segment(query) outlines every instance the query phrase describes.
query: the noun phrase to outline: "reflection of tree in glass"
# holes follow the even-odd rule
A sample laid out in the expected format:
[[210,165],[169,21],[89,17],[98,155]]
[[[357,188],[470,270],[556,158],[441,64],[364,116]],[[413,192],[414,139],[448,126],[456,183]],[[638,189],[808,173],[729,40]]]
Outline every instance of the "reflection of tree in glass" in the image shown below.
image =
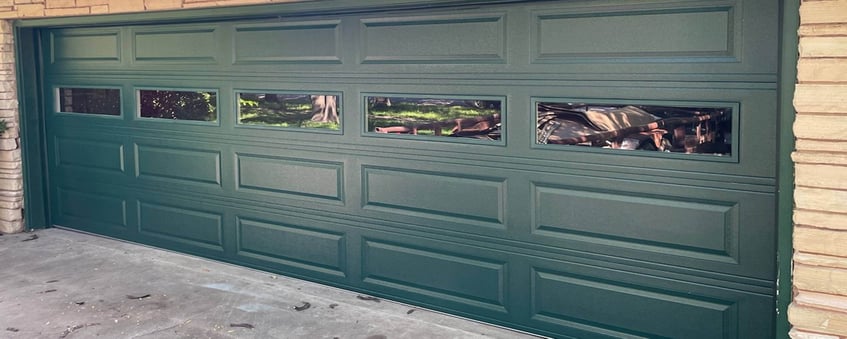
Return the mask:
[[120,105],[121,105],[120,90],[114,89],[77,88],[62,88],[60,92],[60,110],[64,112],[84,113],[110,115],[120,115],[121,110]]
[[410,98],[392,97],[388,106],[384,100],[373,99],[368,102],[368,131],[376,131],[376,128],[400,126],[414,127],[423,125],[444,123],[440,133],[430,130],[420,129],[416,134],[436,134],[447,135],[451,134],[455,125],[447,123],[459,119],[468,119],[492,116],[500,114],[501,102],[488,100],[441,99],[427,98]]
[[170,91],[148,90],[140,90],[140,101],[141,117],[147,117],[180,120],[213,121],[217,121],[217,104],[216,93],[212,92]]
[[290,94],[240,93],[239,94],[239,123],[246,124],[286,127],[339,129],[339,114],[337,108],[337,96],[325,95]]

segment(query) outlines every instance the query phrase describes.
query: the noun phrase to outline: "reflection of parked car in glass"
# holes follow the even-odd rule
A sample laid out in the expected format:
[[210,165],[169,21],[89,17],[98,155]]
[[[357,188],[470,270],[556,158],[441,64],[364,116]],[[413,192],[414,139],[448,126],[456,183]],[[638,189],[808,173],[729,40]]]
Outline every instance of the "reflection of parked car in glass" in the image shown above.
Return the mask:
[[618,105],[597,105],[558,103],[538,103],[537,108],[537,144],[550,144],[578,145],[618,149],[637,149],[669,152],[702,153],[721,155],[729,155],[731,151],[731,108],[706,108]]

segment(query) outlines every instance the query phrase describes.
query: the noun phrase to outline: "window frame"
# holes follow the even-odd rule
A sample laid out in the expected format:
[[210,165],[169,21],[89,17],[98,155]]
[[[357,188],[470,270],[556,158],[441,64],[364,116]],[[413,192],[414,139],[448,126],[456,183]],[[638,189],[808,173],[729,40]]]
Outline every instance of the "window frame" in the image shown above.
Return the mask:
[[[252,129],[274,131],[283,131],[326,134],[343,135],[344,126],[343,95],[343,91],[325,91],[270,89],[244,88],[235,88],[232,92],[234,118],[233,121],[235,129]],[[246,124],[240,122],[241,111],[239,102],[241,93],[266,94],[297,95],[332,95],[337,97],[337,106],[339,118],[338,129],[334,129],[314,127],[291,127],[256,124]]]
[[[362,130],[361,135],[365,137],[432,142],[446,142],[460,144],[487,145],[505,147],[507,143],[507,123],[508,99],[507,95],[460,95],[424,93],[401,93],[379,92],[362,92],[359,97],[361,101],[362,123]],[[368,130],[370,120],[369,101],[369,97],[376,97],[428,99],[473,100],[500,101],[500,111],[501,135],[499,140],[487,140],[465,137],[456,137],[442,136],[383,133]]]
[[[741,103],[731,101],[674,100],[614,99],[567,97],[531,96],[529,112],[533,112],[532,117],[530,138],[529,142],[532,150],[551,151],[579,152],[595,154],[624,155],[652,158],[704,161],[730,163],[740,163],[740,127]],[[662,106],[684,108],[688,107],[709,108],[726,108],[731,109],[731,150],[729,155],[718,155],[703,153],[691,153],[612,149],[574,145],[548,144],[539,144],[536,135],[539,103],[552,103],[583,103],[589,105],[609,105]]]
[[[138,121],[155,121],[159,123],[169,123],[188,124],[204,126],[221,126],[222,116],[221,104],[221,95],[222,91],[218,88],[179,87],[172,87],[164,86],[160,87],[154,86],[133,86],[134,102],[134,109],[133,120]],[[215,103],[216,119],[211,121],[199,120],[190,120],[170,119],[151,117],[145,117],[141,116],[141,92],[146,90],[155,91],[193,92],[212,92],[216,94],[215,99]]]
[[[103,86],[91,85],[54,85],[52,88],[52,93],[54,96],[52,114],[61,116],[88,117],[93,117],[105,119],[123,119],[125,111],[124,107],[125,103],[123,87],[119,85],[107,85]],[[80,89],[97,89],[118,90],[119,106],[119,114],[115,115],[109,114],[74,112],[63,111],[61,108],[61,88]]]

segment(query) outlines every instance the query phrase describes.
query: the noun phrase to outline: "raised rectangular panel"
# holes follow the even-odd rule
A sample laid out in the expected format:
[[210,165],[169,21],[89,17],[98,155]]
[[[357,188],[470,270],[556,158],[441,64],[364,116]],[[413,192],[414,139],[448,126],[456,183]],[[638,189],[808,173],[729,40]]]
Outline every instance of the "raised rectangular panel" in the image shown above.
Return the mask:
[[238,189],[252,190],[271,193],[313,197],[338,201],[343,201],[343,164],[295,159],[243,154],[237,154],[238,164]]
[[97,193],[87,192],[83,192],[59,187],[57,190],[58,196],[57,203],[60,214],[62,218],[72,218],[86,224],[78,226],[83,227],[88,227],[101,225],[111,227],[127,227],[127,218],[126,201],[121,198]]
[[736,301],[700,296],[694,291],[679,292],[555,272],[533,270],[532,281],[532,319],[543,323],[588,329],[596,333],[605,333],[611,337],[645,338],[738,338],[738,305]]
[[138,222],[139,232],[149,235],[161,237],[169,240],[186,243],[197,246],[218,250],[222,250],[222,215],[215,213],[173,206],[167,206],[148,202],[138,201]]
[[610,58],[620,61],[655,62],[687,62],[698,61],[721,62],[737,62],[734,49],[735,29],[734,11],[732,7],[712,7],[710,8],[668,9],[647,11],[574,13],[570,12],[554,13],[537,13],[531,39],[534,63],[580,62],[585,63],[608,62]]
[[63,167],[72,167],[110,172],[122,173],[125,171],[124,164],[124,144],[98,140],[87,140],[75,139],[64,137],[55,137],[55,143],[56,157],[58,166]]
[[490,227],[503,228],[506,201],[505,190],[505,179],[495,178],[486,178],[444,173],[424,173],[407,170],[364,167],[363,172],[364,207],[414,216],[421,216],[433,218],[445,218],[479,224]]
[[136,61],[149,62],[188,62],[211,63],[215,62],[218,45],[215,35],[215,30],[211,28],[198,29],[148,32],[134,32],[134,56]]
[[120,63],[120,47],[121,43],[120,38],[120,31],[118,29],[103,31],[54,31],[50,33],[51,49],[51,63],[76,61],[115,64]]
[[234,35],[235,45],[235,63],[335,63],[341,63],[340,51],[339,26],[340,22],[336,20],[328,20],[324,21],[317,21],[236,26]]
[[362,63],[505,63],[506,40],[505,35],[505,16],[501,14],[482,14],[480,15],[455,15],[412,17],[395,17],[362,20],[363,38],[361,49]]
[[637,195],[625,192],[594,192],[583,189],[536,186],[534,188],[533,202],[535,209],[534,222],[536,234],[555,237],[574,238],[592,238],[598,241],[613,240],[623,247],[642,248],[646,247],[658,252],[697,257],[724,262],[735,263],[738,258],[739,207],[735,202],[707,201],[669,196]]
[[343,234],[318,230],[297,225],[264,222],[239,218],[238,223],[238,255],[329,274],[340,276],[344,276],[345,256],[345,238]]
[[136,144],[135,148],[136,156],[136,177],[141,178],[147,178],[173,180],[198,183],[221,185],[221,174],[220,153],[216,151],[176,148],[169,148],[146,145]]
[[438,250],[412,246],[405,244],[392,244],[374,240],[366,240],[363,249],[363,276],[365,282],[390,288],[450,301],[468,304],[500,312],[505,312],[506,270],[506,263],[475,258],[456,253],[449,253]]

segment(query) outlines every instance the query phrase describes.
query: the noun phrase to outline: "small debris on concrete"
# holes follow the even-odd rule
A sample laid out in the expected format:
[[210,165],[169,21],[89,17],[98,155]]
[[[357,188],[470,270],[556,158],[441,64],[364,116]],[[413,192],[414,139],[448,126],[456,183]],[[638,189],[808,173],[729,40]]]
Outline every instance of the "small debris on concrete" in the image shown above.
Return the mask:
[[340,305],[334,303],[332,304],[330,304],[329,307],[330,309],[334,309]]
[[295,311],[303,311],[310,308],[311,306],[311,304],[307,302],[302,302],[302,304],[298,306],[295,306],[293,307]]
[[51,280],[44,282],[47,283],[49,283],[47,284],[52,283],[59,282],[59,280]]
[[411,314],[417,310],[415,309],[410,309],[406,312],[407,316],[409,314]]
[[74,302],[75,304],[80,306],[85,305],[85,302],[83,301],[79,301],[81,302]]
[[380,299],[375,297],[369,296],[357,295],[357,298],[361,300],[368,301],[380,302]]
[[54,289],[50,289],[40,292],[38,292],[38,294],[42,294],[55,292],[58,290]]
[[[7,329],[6,327],[6,331],[15,332],[19,332],[20,330],[16,328],[12,327],[8,327]],[[1,233],[0,235],[2,235]]]
[[22,240],[20,241],[23,242],[32,241],[37,239],[39,238],[37,234],[32,234],[30,237]]
[[100,325],[100,323],[90,323],[88,324],[76,325],[72,327],[68,327],[60,336],[59,339],[63,339],[75,331],[87,327]]
[[145,294],[140,296],[129,295],[125,296],[129,299],[135,299],[140,300],[151,297],[151,295],[149,294]]
[[237,327],[241,328],[254,329],[255,327],[254,325],[247,323],[232,323],[231,322],[230,327]]

